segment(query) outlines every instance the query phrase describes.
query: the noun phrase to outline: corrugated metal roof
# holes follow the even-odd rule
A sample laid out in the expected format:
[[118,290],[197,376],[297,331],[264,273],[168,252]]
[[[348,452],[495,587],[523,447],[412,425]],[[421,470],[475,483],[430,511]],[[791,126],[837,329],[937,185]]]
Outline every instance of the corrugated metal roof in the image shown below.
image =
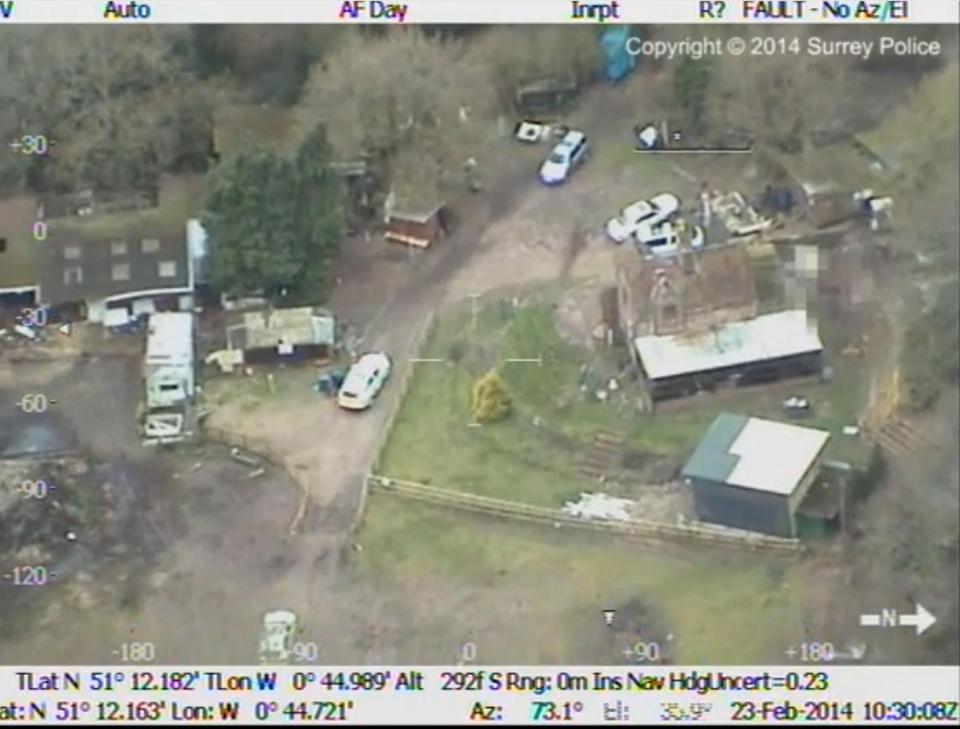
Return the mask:
[[308,345],[333,344],[335,337],[335,320],[332,314],[322,309],[311,307],[284,308],[243,313],[241,327],[242,341],[234,342],[234,346],[246,349],[263,348],[274,348],[281,342],[290,345]]
[[728,323],[713,330],[693,335],[687,333],[667,336],[645,336],[634,339],[635,347],[648,377],[653,380],[763,361],[783,357],[822,351],[823,347],[820,338],[810,323],[805,310],[790,310],[756,317],[747,321]]
[[791,494],[818,458],[830,437],[830,432],[762,419],[727,413],[723,413],[715,419],[682,470],[683,476],[782,495]]
[[751,418],[739,433],[736,440],[729,449],[729,453],[737,458],[736,465],[727,477],[726,482],[733,485],[784,495],[792,493],[820,454],[830,436],[830,432],[757,418]]

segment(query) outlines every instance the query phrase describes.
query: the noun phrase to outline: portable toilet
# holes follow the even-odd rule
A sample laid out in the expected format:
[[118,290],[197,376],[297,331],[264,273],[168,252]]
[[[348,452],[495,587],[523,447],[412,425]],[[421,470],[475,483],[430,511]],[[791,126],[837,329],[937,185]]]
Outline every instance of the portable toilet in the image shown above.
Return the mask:
[[637,58],[628,52],[628,41],[630,37],[631,30],[629,25],[615,25],[605,29],[600,38],[600,44],[603,60],[603,72],[606,78],[612,82],[620,81],[628,75],[635,67]]

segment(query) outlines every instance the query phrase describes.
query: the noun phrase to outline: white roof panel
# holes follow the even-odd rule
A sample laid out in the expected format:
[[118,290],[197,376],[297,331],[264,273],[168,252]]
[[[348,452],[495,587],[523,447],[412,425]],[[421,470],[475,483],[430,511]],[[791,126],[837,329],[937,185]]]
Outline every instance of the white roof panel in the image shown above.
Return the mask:
[[750,418],[729,449],[729,454],[740,457],[736,465],[726,479],[728,484],[784,495],[792,493],[817,458],[830,436],[830,432],[757,418]]
[[634,344],[649,379],[659,379],[801,354],[821,351],[823,346],[815,328],[809,323],[805,310],[791,310],[759,316],[748,321],[729,323],[715,330],[695,336],[684,334],[665,336],[647,336],[635,338]]
[[193,357],[193,315],[188,312],[163,312],[150,315],[149,320],[146,353],[146,361],[151,364],[160,363],[190,363]]

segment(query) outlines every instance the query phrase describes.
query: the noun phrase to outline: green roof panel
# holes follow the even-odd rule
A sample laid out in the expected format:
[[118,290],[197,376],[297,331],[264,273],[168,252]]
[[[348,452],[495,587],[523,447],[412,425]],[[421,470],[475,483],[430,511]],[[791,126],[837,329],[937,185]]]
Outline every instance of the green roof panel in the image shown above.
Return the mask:
[[712,423],[683,468],[681,473],[684,478],[693,478],[723,483],[736,466],[739,458],[729,453],[730,448],[749,420],[748,416],[722,412]]

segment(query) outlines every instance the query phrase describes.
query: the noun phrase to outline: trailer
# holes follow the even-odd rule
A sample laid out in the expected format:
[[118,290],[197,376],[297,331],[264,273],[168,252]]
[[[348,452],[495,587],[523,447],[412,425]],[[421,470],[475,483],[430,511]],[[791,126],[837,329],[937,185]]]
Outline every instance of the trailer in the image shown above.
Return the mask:
[[145,445],[173,443],[189,439],[194,433],[194,400],[196,392],[196,370],[194,320],[193,314],[186,312],[167,312],[149,315],[143,370],[144,400],[142,431]]

